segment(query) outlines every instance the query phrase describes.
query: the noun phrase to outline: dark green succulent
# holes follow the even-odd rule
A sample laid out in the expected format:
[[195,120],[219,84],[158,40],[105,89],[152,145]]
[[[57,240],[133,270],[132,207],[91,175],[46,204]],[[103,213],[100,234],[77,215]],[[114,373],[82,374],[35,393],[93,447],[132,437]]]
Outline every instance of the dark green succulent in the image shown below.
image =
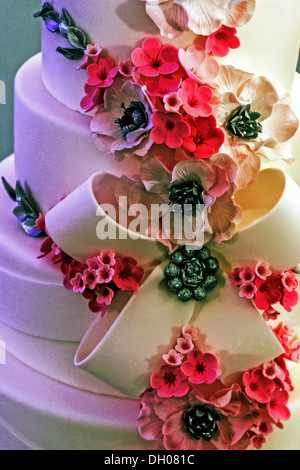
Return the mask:
[[219,269],[219,263],[217,259],[212,256],[210,250],[205,246],[200,249],[188,249],[185,247],[179,249],[171,255],[171,260],[165,270],[165,274],[170,292],[175,293],[182,302],[187,302],[191,300],[201,301],[205,299],[209,291],[213,290],[217,284],[217,279],[216,274]]
[[261,114],[257,112],[251,112],[250,110],[251,104],[244,105],[246,106],[241,106],[234,111],[226,123],[225,127],[228,132],[233,136],[245,140],[252,140],[257,139],[259,135],[263,130],[262,124],[258,120],[261,116]]
[[19,181],[17,181],[15,189],[10,185],[4,177],[2,177],[2,181],[5,189],[9,196],[17,205],[13,212],[16,217],[21,223],[24,230],[28,235],[32,237],[36,237],[42,234],[46,234],[43,230],[34,228],[39,217],[40,213],[39,209],[36,204],[29,200],[29,198],[24,189]]

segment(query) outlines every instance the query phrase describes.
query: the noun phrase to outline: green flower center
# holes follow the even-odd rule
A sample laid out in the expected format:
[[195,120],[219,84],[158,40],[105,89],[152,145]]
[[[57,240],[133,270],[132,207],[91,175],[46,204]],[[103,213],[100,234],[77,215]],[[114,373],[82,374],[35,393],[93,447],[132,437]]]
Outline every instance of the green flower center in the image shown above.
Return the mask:
[[258,120],[261,116],[261,114],[257,112],[251,112],[250,109],[251,105],[250,104],[243,106],[241,106],[234,111],[228,120],[225,125],[226,130],[233,136],[245,140],[252,140],[257,139],[259,135],[263,130],[262,124]]
[[176,204],[181,206],[183,210],[185,205],[190,205],[194,211],[197,207],[197,205],[204,205],[203,197],[203,193],[204,189],[201,184],[195,181],[176,181],[172,183],[169,189],[169,199],[171,204]]
[[201,438],[208,442],[212,440],[214,433],[218,431],[217,421],[220,420],[220,416],[211,408],[207,406],[195,406],[184,413],[183,417],[186,429],[192,436],[196,440],[200,440]]

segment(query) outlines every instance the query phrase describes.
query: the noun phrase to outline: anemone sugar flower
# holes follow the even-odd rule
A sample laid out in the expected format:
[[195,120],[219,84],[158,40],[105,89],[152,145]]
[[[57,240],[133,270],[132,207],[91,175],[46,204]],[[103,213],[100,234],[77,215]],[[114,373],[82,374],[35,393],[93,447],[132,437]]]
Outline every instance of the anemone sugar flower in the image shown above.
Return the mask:
[[143,91],[140,85],[123,80],[116,80],[112,86],[106,90],[103,107],[101,107],[91,121],[91,131],[97,135],[96,144],[100,150],[109,152],[113,154],[120,152],[123,156],[133,153],[142,156],[147,153],[153,142],[150,138],[150,132],[152,128],[152,112],[151,105]]
[[130,205],[142,200],[145,205],[150,207],[154,203],[167,205],[176,204],[180,201],[184,204],[190,204],[194,207],[199,204],[203,205],[207,216],[203,227],[205,244],[212,239],[218,242],[230,239],[234,234],[236,225],[241,219],[241,210],[235,203],[233,197],[235,186],[234,182],[237,170],[237,166],[229,156],[222,154],[215,154],[207,162],[186,160],[176,164],[171,175],[155,157],[149,157],[143,162],[140,169],[140,183],[132,186],[128,191],[128,200]]
[[236,181],[239,189],[245,188],[256,176],[260,170],[261,156],[273,161],[283,159],[289,163],[293,161],[290,155],[290,149],[289,142],[298,129],[299,121],[288,103],[288,95],[280,97],[274,85],[265,77],[258,77],[230,66],[221,66],[220,73],[218,78],[217,99],[213,107],[213,113],[217,120],[218,124],[225,131],[225,143],[221,150],[230,155],[239,164],[239,170]]
[[216,85],[220,67],[218,63],[214,58],[210,56],[201,48],[195,45],[192,45],[187,50],[181,49],[179,51],[179,59],[181,64],[190,78],[197,82],[199,84],[207,84],[212,86]]
[[[256,404],[247,400],[243,395],[239,387],[235,385],[227,388],[217,379],[212,385],[203,384],[194,388],[183,397],[173,397],[166,399],[160,398],[155,391],[148,391],[142,397],[140,414],[138,420],[139,433],[144,439],[157,441],[159,447],[168,450],[245,450],[250,444],[249,431],[253,426],[258,408]],[[237,414],[237,405],[240,409]]]
[[198,35],[205,35],[207,36],[216,31],[223,25],[230,27],[240,27],[247,23],[252,17],[254,13],[257,0],[162,0],[141,0],[146,2],[146,11],[151,18],[156,24],[160,30],[161,34],[170,38],[175,37],[181,34],[185,31],[189,30]]

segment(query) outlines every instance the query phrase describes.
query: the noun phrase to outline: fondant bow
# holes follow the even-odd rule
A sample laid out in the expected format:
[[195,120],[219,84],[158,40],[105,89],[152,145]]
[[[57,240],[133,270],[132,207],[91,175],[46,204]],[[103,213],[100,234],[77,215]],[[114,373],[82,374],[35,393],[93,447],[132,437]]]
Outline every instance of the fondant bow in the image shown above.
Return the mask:
[[[198,328],[201,334],[197,347],[203,351],[212,351],[218,357],[224,382],[240,371],[245,371],[269,361],[282,354],[282,347],[255,307],[245,299],[241,299],[231,285],[226,276],[222,277],[218,286],[203,302],[182,303],[168,291],[163,277],[168,255],[164,247],[153,239],[132,233],[116,219],[112,219],[105,211],[105,204],[112,201],[115,177],[111,175],[96,174],[57,205],[46,216],[47,231],[55,243],[67,254],[82,262],[102,251],[114,251],[120,256],[133,256],[149,273],[137,294],[131,297],[121,292],[117,295],[105,318],[97,318],[84,337],[76,353],[75,364],[128,396],[137,397],[149,386],[150,375],[161,362],[161,356],[174,344],[184,325],[190,324]],[[236,201],[243,211],[243,219],[233,239],[219,245],[211,242],[210,248],[219,260],[225,272],[261,260],[268,262],[275,270],[284,271],[296,265],[300,258],[300,189],[287,174],[277,169],[268,169],[260,172],[258,179],[246,189],[235,194]],[[97,226],[100,219],[107,227],[108,237],[104,240],[97,237]],[[115,234],[113,238],[109,237],[109,233]]]

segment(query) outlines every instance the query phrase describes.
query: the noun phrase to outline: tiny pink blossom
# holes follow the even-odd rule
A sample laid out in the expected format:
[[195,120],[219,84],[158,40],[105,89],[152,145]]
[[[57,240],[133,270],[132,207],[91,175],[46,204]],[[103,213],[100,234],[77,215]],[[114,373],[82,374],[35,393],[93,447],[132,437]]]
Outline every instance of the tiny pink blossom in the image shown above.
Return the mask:
[[289,292],[291,292],[298,287],[298,282],[295,274],[291,271],[287,271],[281,274],[281,275],[283,287]]
[[264,280],[266,280],[272,273],[272,272],[268,263],[261,261],[260,261],[256,264],[255,271],[256,276]]
[[178,338],[177,343],[177,344],[175,347],[176,351],[177,351],[182,354],[187,354],[194,349],[194,345],[192,339],[192,337],[188,334],[187,334],[182,337]]
[[268,321],[272,320],[276,320],[280,314],[279,312],[274,309],[270,306],[267,310],[264,311],[263,316],[264,320],[268,322]]
[[91,290],[94,290],[98,282],[98,279],[97,274],[95,269],[86,269],[83,273],[83,280],[87,288]]
[[96,257],[91,258],[86,261],[86,263],[89,269],[93,270],[93,269],[97,270],[101,265],[99,265],[98,257],[94,256]]
[[254,281],[255,277],[255,273],[254,269],[250,268],[251,267],[246,267],[241,270],[239,276],[243,283],[244,282],[250,282]]
[[97,275],[97,279],[99,284],[103,284],[104,283],[106,284],[111,282],[114,276],[115,272],[110,266],[106,265],[103,265],[96,271]]
[[240,287],[242,285],[242,281],[240,275],[240,274],[242,270],[241,268],[235,268],[233,272],[229,274],[229,278],[231,282],[232,286],[236,287]]
[[188,335],[190,335],[192,339],[193,342],[197,341],[200,337],[200,331],[199,329],[194,327],[190,325],[187,325],[183,327],[182,332],[183,336]]
[[99,304],[110,305],[113,299],[114,295],[114,291],[106,286],[100,286],[98,285],[95,289],[95,291],[96,299]]
[[165,110],[171,112],[178,112],[182,105],[182,101],[179,96],[178,93],[175,92],[165,96],[163,98]]
[[89,57],[96,63],[98,61],[99,55],[100,55],[102,51],[102,47],[97,43],[93,45],[91,44],[87,45],[87,47],[85,51],[85,54]]
[[257,287],[251,282],[244,282],[240,288],[239,291],[239,296],[242,298],[252,299],[255,295],[257,292]]
[[119,66],[119,73],[123,76],[127,78],[131,78],[133,73],[134,67],[134,66],[131,61],[125,61],[127,62],[123,62],[119,63],[118,68]]
[[168,354],[166,354],[162,356],[164,360],[168,365],[172,366],[177,367],[181,366],[184,356],[176,351],[175,349],[171,349]]
[[266,442],[266,439],[263,434],[255,434],[251,437],[250,442],[251,446],[256,449],[259,450],[261,449]]
[[82,273],[77,273],[75,277],[70,281],[71,285],[73,288],[74,293],[80,293],[82,294],[85,290],[86,288]]
[[270,380],[273,380],[281,375],[281,370],[274,360],[270,362],[266,363],[263,366],[262,372],[264,376]]
[[106,265],[112,267],[116,265],[115,253],[113,252],[108,252],[102,251],[104,252],[101,252],[97,259],[98,259],[99,263],[99,266],[104,265]]

